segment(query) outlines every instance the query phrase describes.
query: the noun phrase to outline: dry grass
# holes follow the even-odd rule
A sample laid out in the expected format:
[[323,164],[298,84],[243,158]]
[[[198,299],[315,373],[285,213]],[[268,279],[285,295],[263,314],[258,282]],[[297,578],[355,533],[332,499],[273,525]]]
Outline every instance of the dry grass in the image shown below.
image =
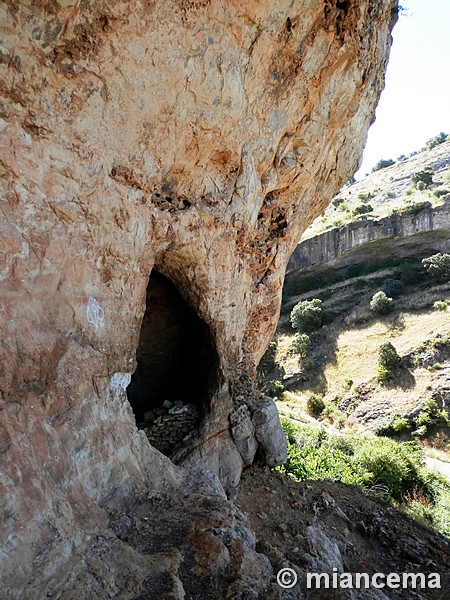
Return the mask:
[[421,313],[404,312],[396,311],[383,319],[367,325],[341,332],[337,339],[337,350],[338,354],[337,367],[340,373],[355,380],[350,373],[361,372],[366,378],[373,370],[367,364],[372,356],[376,356],[380,344],[386,341],[393,341],[389,338],[395,337],[394,345],[400,354],[406,354],[414,349],[423,342],[439,333],[447,336],[450,332],[450,319],[447,311],[428,310]]
[[[419,313],[395,311],[385,318],[357,327],[346,329],[347,325],[342,322],[323,328],[320,346],[315,349],[316,357],[321,354],[322,369],[317,369],[297,394],[286,392],[281,405],[283,412],[299,416],[303,413],[307,396],[313,392],[321,391],[324,395],[325,399],[331,401],[353,395],[359,386],[370,383],[370,393],[359,396],[351,414],[358,420],[364,421],[365,414],[374,417],[397,413],[403,414],[417,406],[418,402],[430,395],[430,389],[439,372],[417,367],[412,374],[405,370],[404,377],[400,377],[397,382],[400,386],[386,388],[378,385],[374,380],[377,373],[377,356],[380,345],[387,340],[392,342],[400,355],[407,355],[426,341],[438,335],[450,336],[450,321],[448,312],[430,309]],[[278,337],[280,359],[288,377],[299,371],[299,362],[297,357],[290,355],[288,351],[292,338],[292,334],[283,334]],[[318,389],[317,383],[320,378],[322,389]],[[354,383],[349,391],[349,379]]]
[[285,376],[289,377],[299,372],[301,368],[300,360],[298,355],[294,354],[290,351],[294,335],[293,333],[291,334],[280,334],[277,338],[278,345],[277,348],[276,361],[280,364],[282,364],[285,372]]
[[440,441],[438,437],[433,438],[433,446],[430,446],[430,442],[421,442],[421,445],[424,447],[426,455],[432,458],[445,462],[450,463],[450,444],[447,438],[444,444]]

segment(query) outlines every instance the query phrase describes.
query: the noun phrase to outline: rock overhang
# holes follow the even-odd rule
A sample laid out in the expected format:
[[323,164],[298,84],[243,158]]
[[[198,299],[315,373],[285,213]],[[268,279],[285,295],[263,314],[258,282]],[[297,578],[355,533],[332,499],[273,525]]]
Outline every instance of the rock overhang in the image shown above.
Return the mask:
[[[45,514],[54,523],[60,494],[67,506],[91,507],[111,489],[132,480],[155,490],[178,481],[178,470],[162,460],[137,431],[123,384],[134,370],[147,286],[153,267],[170,278],[211,331],[216,344],[221,378],[198,442],[184,458],[185,465],[201,463],[218,474],[227,488],[233,491],[257,440],[245,410],[241,428],[229,417],[244,404],[252,415],[258,406],[253,373],[276,326],[285,266],[302,231],[355,169],[383,82],[395,2],[316,2],[211,2],[101,2],[94,3],[54,2],[43,5],[5,2],[2,7],[2,90],[0,162],[2,173],[2,335],[1,411],[3,496],[11,534],[17,535],[16,549],[41,536],[39,523]],[[76,528],[82,512],[70,509],[66,521]],[[24,514],[30,522],[26,533],[19,524]],[[11,565],[20,560],[10,547]]]

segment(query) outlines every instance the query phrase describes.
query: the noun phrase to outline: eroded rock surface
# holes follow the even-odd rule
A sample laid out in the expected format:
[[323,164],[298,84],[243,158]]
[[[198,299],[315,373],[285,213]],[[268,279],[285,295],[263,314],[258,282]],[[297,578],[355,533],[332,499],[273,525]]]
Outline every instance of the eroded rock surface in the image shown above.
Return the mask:
[[[113,549],[120,546],[98,501],[113,492],[125,495],[136,485],[154,495],[180,490],[187,473],[151,447],[143,431],[139,432],[125,392],[134,370],[149,277],[153,268],[170,280],[212,333],[219,364],[197,436],[177,457],[186,465],[202,464],[216,473],[228,491],[235,494],[241,471],[254,451],[250,425],[246,422],[247,439],[228,418],[242,404],[255,411],[254,370],[276,326],[285,266],[300,234],[356,168],[383,81],[397,3],[391,0],[351,2],[308,0],[269,2],[108,1],[82,2],[55,0],[51,2],[3,2],[0,6],[0,172],[1,176],[0,265],[1,304],[0,421],[1,507],[4,529],[1,542],[2,586],[7,598],[72,597],[65,580],[84,581],[87,597],[145,597],[143,570],[153,574],[152,559],[116,551],[106,555],[110,574],[88,565],[94,536],[107,536]],[[172,568],[172,597],[182,596],[183,584]],[[77,578],[84,568],[96,584]],[[265,565],[253,567],[263,574]]]

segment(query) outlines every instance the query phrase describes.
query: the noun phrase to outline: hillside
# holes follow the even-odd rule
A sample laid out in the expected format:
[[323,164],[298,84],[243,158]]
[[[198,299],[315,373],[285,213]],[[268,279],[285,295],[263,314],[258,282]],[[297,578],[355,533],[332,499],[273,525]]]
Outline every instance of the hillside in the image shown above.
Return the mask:
[[[281,314],[276,335],[259,367],[261,388],[275,398],[290,442],[285,472],[298,481],[317,480],[314,489],[324,480],[358,484],[368,493],[374,491],[417,519],[448,537],[450,531],[450,269],[434,277],[421,259],[449,250],[450,232],[450,196],[444,185],[450,182],[450,143],[446,142],[432,150],[419,153],[397,164],[372,174],[363,181],[344,188],[334,202],[306,233],[290,261],[290,270],[285,281]],[[312,300],[322,313],[302,322],[297,334],[291,323],[291,311],[298,305]],[[416,456],[419,481],[411,484],[411,470],[399,455],[410,452]],[[347,223],[315,235],[311,233],[325,226],[337,212],[347,217]],[[380,351],[391,343],[395,357],[394,366],[380,367]],[[372,310],[373,297],[380,292],[386,293],[388,308],[383,315]],[[423,189],[413,183],[415,172],[432,172],[432,182]],[[354,215],[355,208],[370,203],[371,212],[363,215]],[[403,476],[411,490],[404,488],[395,497],[395,487]],[[348,196],[344,212],[341,198]],[[427,491],[425,481],[432,482],[432,489]]]
[[[273,369],[268,368],[261,378],[266,390],[280,397],[278,404],[280,412],[305,422],[312,422],[306,410],[308,398],[314,393],[326,403],[318,422],[347,431],[399,433],[398,439],[414,439],[436,456],[449,461],[450,441],[448,422],[431,423],[427,431],[420,430],[417,419],[429,401],[448,413],[450,406],[450,277],[432,278],[421,262],[421,258],[447,250],[450,242],[450,195],[444,186],[450,183],[450,141],[431,149],[418,153],[394,165],[371,174],[362,181],[344,188],[325,212],[306,232],[290,264],[310,261],[309,269],[291,271],[286,277],[280,321],[275,339],[276,351]],[[315,298],[322,301],[323,319],[321,327],[308,335],[310,339],[302,355],[294,348],[295,332],[290,323],[290,313],[297,303]],[[378,355],[380,346],[387,342],[393,344],[401,360],[392,382],[379,382]],[[375,293],[383,290],[392,300],[388,314],[378,315],[371,310],[370,303]],[[432,173],[432,182],[425,190],[413,183],[414,173],[428,170]],[[349,219],[348,224],[313,236],[339,213]],[[354,209],[370,201],[371,213],[355,218]],[[381,233],[371,237],[367,232],[378,226]],[[281,385],[273,385],[272,381],[280,381],[287,391],[281,397]],[[346,209],[341,208],[345,197]],[[389,227],[394,221],[398,227]]]
[[[431,148],[419,151],[401,159],[393,165],[376,171],[367,175],[364,179],[353,184],[344,186],[331,202],[324,212],[310,225],[301,238],[301,242],[326,231],[356,221],[358,217],[355,213],[363,207],[372,209],[358,216],[372,220],[390,216],[395,210],[400,212],[424,202],[430,202],[433,207],[444,204],[448,198],[450,191],[450,140]],[[414,174],[430,168],[433,173],[433,182],[428,189],[423,190],[415,188],[412,181]]]
[[[323,214],[315,220],[305,232],[300,242],[289,260],[287,272],[302,271],[315,272],[330,268],[340,269],[344,266],[397,257],[423,256],[439,252],[449,252],[450,245],[450,140],[429,150],[425,150],[406,157],[390,167],[383,168],[367,176],[363,181],[345,186],[333,200]],[[414,179],[432,172],[432,181],[427,185],[414,183]]]

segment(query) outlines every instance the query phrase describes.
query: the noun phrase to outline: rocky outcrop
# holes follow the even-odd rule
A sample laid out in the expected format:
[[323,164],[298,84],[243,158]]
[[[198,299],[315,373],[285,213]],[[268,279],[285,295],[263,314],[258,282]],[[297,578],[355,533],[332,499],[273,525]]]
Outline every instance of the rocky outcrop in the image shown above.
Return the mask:
[[444,204],[433,208],[429,202],[394,213],[387,217],[375,220],[366,217],[307,239],[301,242],[294,251],[289,261],[287,271],[310,270],[321,267],[341,267],[375,259],[382,260],[395,257],[399,258],[450,251],[450,197]]
[[[228,416],[243,404],[252,416],[259,407],[253,384],[255,367],[276,327],[285,265],[302,231],[355,170],[383,81],[397,3],[392,0],[353,2],[307,0],[274,2],[100,1],[6,2],[0,6],[2,34],[0,40],[1,299],[0,437],[2,533],[2,586],[7,598],[72,597],[67,581],[78,582],[76,597],[145,597],[143,572],[153,570],[155,552],[171,573],[172,597],[182,597],[183,575],[175,575],[178,556],[168,548],[127,551],[98,503],[112,494],[127,496],[135,487],[156,498],[159,493],[182,497],[187,468],[200,464],[216,473],[229,493],[234,493],[243,467],[264,437],[246,421],[240,433]],[[153,269],[168,278],[209,331],[218,360],[197,432],[178,455],[179,468],[153,448],[137,425],[126,391],[134,371],[149,278]],[[185,568],[201,577],[204,546],[185,561]],[[248,539],[238,558],[245,566],[254,552]],[[209,527],[231,528],[223,508],[221,519]],[[264,580],[267,569],[254,563],[255,580]],[[222,573],[232,553],[220,546]],[[241,569],[233,567],[239,587]],[[99,568],[105,556],[109,571]]]

